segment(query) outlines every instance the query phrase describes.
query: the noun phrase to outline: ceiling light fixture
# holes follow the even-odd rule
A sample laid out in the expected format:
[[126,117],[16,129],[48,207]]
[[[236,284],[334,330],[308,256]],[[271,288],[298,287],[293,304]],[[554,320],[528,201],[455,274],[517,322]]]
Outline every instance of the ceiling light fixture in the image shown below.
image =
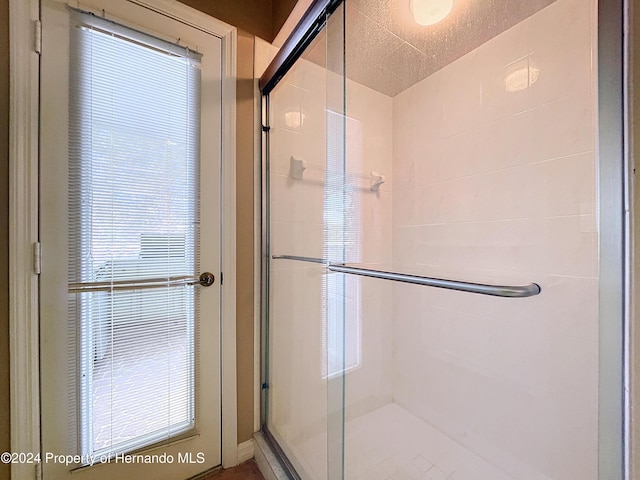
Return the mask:
[[528,55],[506,66],[505,78],[504,82],[506,91],[511,92],[516,92],[524,90],[532,86],[537,81],[540,74],[540,68],[537,67],[535,60],[532,55]]
[[454,0],[410,0],[410,8],[416,23],[426,26],[435,24],[447,17],[453,8]]
[[287,128],[294,129],[299,129],[304,125],[305,115],[298,106],[294,108],[292,108],[285,112],[284,117],[285,115],[285,124]]

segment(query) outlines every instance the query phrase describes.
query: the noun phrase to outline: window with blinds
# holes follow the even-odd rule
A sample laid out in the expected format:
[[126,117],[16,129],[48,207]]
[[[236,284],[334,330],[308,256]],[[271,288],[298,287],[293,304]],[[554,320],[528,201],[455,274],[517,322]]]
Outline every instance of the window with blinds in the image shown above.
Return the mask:
[[[356,180],[347,170],[346,148],[349,143],[354,147],[362,144],[361,128],[357,120],[337,112],[327,110],[327,162],[324,192],[323,216],[324,230],[324,258],[336,263],[359,263],[361,259],[361,193],[355,184]],[[362,315],[360,301],[361,277],[341,274],[330,274],[325,276],[323,287],[322,352],[322,378],[336,377],[357,368],[361,365],[361,327]],[[349,158],[352,167],[359,167],[361,160],[361,150]]]
[[199,235],[200,55],[189,50],[93,16],[76,12],[71,34],[69,160],[69,302],[71,377],[78,390],[80,447],[83,454],[113,454],[151,444],[192,428],[195,421],[194,393],[196,382],[194,358],[198,295],[190,281],[199,270]]

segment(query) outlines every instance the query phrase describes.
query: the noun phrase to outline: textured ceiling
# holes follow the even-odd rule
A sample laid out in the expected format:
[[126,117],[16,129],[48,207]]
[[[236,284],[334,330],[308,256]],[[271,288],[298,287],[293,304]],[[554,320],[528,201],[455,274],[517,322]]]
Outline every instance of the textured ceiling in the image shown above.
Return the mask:
[[[419,26],[413,19],[409,7],[409,0],[346,0],[346,69],[348,78],[390,96],[394,96],[471,51],[550,4],[556,0],[456,0],[449,16],[434,26]],[[324,66],[338,56],[341,45],[337,19],[331,19],[326,29],[303,57]],[[327,45],[327,30],[330,41]],[[333,36],[337,41],[332,45]],[[338,54],[331,56],[332,50]]]

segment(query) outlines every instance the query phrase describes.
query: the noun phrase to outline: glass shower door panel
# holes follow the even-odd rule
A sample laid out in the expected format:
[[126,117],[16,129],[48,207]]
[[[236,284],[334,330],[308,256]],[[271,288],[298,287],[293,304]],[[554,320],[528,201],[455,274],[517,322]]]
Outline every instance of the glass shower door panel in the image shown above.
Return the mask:
[[342,128],[344,108],[338,103],[330,104],[330,98],[344,98],[340,72],[327,70],[327,48],[335,48],[335,25],[344,20],[335,12],[324,29],[269,96],[270,123],[269,228],[270,246],[268,352],[269,372],[266,422],[268,430],[280,446],[299,475],[304,479],[322,480],[342,478],[342,357],[342,285],[336,275],[329,275],[323,263],[328,256],[342,258],[342,174],[344,157],[340,132]]
[[[528,298],[504,298],[335,273],[343,293],[343,352],[345,433],[344,478],[403,478],[596,480],[598,476],[598,237],[596,181],[596,8],[595,1],[565,0],[516,1],[499,8],[492,2],[453,2],[450,10],[420,12],[420,2],[345,2],[345,46],[344,187],[340,213],[345,224],[341,237],[343,261],[376,270],[494,285],[539,284],[542,293]],[[327,120],[327,134],[331,136],[331,118]]]

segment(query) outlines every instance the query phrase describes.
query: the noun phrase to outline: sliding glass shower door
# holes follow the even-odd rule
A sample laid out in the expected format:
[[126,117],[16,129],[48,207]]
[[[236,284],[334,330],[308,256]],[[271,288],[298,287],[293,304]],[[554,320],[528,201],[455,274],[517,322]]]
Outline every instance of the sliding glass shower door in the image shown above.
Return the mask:
[[598,116],[620,107],[597,102],[611,93],[597,81],[610,73],[598,72],[599,49],[612,56],[598,41],[620,33],[604,29],[602,16],[618,14],[617,6],[599,7],[595,0],[546,0],[503,3],[345,0],[328,4],[313,40],[275,87],[267,88],[268,121],[265,168],[265,368],[263,429],[301,479],[600,480],[623,477],[622,400],[622,261],[621,203],[601,203],[601,198],[622,198],[622,156],[615,153],[616,143]]
[[268,193],[268,320],[266,348],[268,366],[264,416],[270,434],[303,478],[342,478],[343,463],[344,393],[344,370],[356,366],[359,352],[345,351],[345,335],[353,335],[349,320],[356,306],[345,296],[350,280],[341,275],[330,274],[326,268],[327,262],[343,263],[359,249],[358,230],[349,214],[345,150],[344,55],[344,9],[341,5],[332,15],[324,18],[326,25],[296,64],[270,94],[268,101],[269,136],[269,172],[265,189]]

